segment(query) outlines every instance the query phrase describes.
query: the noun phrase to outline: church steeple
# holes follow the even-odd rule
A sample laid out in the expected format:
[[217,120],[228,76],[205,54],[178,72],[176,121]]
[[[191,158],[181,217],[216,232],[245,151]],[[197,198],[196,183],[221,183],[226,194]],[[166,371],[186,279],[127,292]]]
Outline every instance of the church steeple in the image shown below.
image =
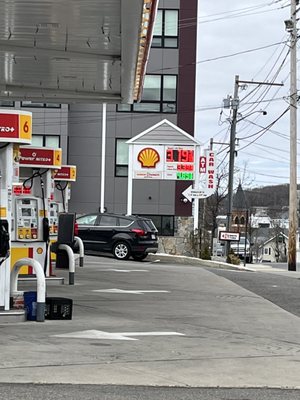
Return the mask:
[[232,221],[232,229],[238,232],[242,232],[245,231],[246,220],[247,208],[247,203],[244,191],[240,182],[238,186],[237,190],[234,196],[233,202]]
[[246,199],[245,194],[242,187],[241,182],[240,182],[238,186],[237,190],[234,196],[233,203],[233,209],[238,210],[243,210],[247,209],[247,203]]

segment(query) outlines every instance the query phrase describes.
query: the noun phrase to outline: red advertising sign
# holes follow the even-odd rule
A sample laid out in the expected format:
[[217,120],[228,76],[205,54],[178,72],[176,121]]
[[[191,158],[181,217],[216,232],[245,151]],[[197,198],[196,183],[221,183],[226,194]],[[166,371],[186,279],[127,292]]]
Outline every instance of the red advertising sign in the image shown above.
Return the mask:
[[20,147],[20,166],[44,167],[52,167],[61,168],[61,149],[38,148],[30,147]]
[[31,144],[32,130],[32,115],[30,112],[20,111],[13,111],[0,113],[0,142],[10,142],[27,144]]
[[76,181],[76,167],[74,166],[67,166],[65,165],[60,168],[62,169],[57,170],[54,176],[54,180],[71,181]]
[[206,154],[207,162],[207,189],[209,189],[213,191],[216,189],[216,184],[215,180],[216,172],[215,157],[215,153],[212,151],[207,151],[207,156]]
[[2,138],[13,139],[17,139],[19,136],[19,115],[17,114],[6,114],[2,113],[4,114],[0,114],[0,137]]
[[199,162],[199,170],[200,174],[202,173],[206,173],[206,167],[207,161],[205,156],[201,156]]
[[239,241],[240,239],[240,233],[225,231],[220,231],[219,234],[219,240],[226,241]]

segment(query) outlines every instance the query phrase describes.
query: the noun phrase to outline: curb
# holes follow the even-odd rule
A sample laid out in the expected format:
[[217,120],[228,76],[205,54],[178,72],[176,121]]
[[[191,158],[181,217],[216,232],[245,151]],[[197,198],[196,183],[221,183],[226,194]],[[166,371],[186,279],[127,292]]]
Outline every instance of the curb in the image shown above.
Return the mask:
[[175,255],[171,255],[163,253],[157,253],[155,254],[149,254],[146,260],[152,262],[171,263],[182,264],[213,268],[235,270],[248,271],[255,272],[254,270],[240,265],[235,265],[224,262],[209,260],[205,260],[194,257],[183,256]]

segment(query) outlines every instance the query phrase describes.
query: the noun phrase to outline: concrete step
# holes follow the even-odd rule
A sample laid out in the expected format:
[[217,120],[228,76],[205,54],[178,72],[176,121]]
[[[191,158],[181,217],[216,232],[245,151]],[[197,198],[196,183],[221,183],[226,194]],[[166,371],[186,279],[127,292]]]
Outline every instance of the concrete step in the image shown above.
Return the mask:
[[0,323],[8,323],[25,322],[26,320],[26,314],[25,310],[11,310],[7,311],[0,311]]
[[[47,277],[46,280],[46,286],[53,285],[60,285],[64,284],[64,278],[62,277]],[[30,282],[35,282],[37,281],[36,277],[29,276],[27,277],[23,276],[25,277],[18,277],[18,281],[19,283]]]

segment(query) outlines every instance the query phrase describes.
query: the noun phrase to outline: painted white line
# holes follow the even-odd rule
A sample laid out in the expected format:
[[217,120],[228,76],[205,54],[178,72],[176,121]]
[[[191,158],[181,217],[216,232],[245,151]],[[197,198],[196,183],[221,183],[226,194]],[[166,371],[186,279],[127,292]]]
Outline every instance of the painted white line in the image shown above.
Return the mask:
[[53,335],[54,337],[58,337],[74,339],[91,339],[118,340],[139,340],[132,338],[123,336],[122,334],[116,333],[112,333],[95,330],[88,330],[84,331],[80,331],[72,333],[61,334],[57,335]]
[[181,333],[169,331],[162,332],[158,331],[154,331],[152,332],[124,332],[119,334],[129,337],[134,336],[132,337],[141,336],[184,336],[186,335]]
[[58,337],[74,339],[81,339],[114,340],[140,340],[131,337],[142,336],[185,336],[184,334],[176,332],[162,332],[158,331],[148,332],[131,332],[113,333],[95,330],[88,330],[84,331],[81,331],[70,333],[55,335],[51,335],[54,337]]
[[139,294],[137,295],[148,293],[169,293],[169,291],[161,290],[125,290],[114,288],[112,289],[105,289],[91,290],[94,292],[108,293],[119,294]]
[[150,272],[147,270],[140,270],[142,269],[138,270],[140,269],[131,270],[115,269],[108,269],[101,272],[111,271],[116,272],[126,273],[135,272]]

